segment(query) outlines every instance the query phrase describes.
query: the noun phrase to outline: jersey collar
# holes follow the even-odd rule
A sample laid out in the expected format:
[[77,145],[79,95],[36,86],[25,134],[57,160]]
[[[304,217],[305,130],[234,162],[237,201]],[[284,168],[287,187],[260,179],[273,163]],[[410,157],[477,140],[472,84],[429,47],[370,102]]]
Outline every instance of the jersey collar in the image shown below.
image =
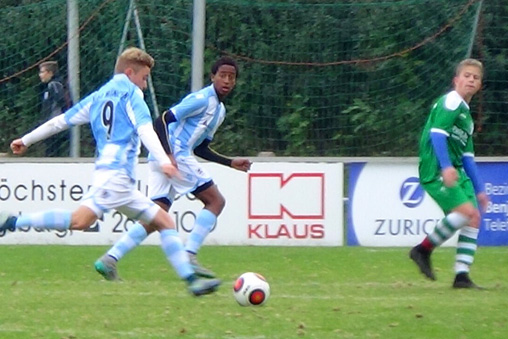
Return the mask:
[[461,101],[466,105],[467,109],[470,109],[469,105],[460,95],[457,91],[453,90],[449,93],[452,95],[457,96],[455,97],[460,98]]

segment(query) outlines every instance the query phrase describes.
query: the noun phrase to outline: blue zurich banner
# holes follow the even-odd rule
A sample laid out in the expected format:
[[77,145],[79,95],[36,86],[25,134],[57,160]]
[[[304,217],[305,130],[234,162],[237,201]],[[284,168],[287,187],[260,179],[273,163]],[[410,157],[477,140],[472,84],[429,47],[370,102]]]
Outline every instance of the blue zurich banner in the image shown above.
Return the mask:
[[[381,247],[396,246],[413,246],[421,241],[425,236],[431,232],[439,221],[444,215],[442,211],[428,194],[424,191],[419,182],[416,162],[393,163],[360,162],[348,164],[347,230],[346,234],[348,246],[377,246]],[[508,162],[479,162],[478,166],[480,174],[485,183],[486,192],[490,200],[487,209],[482,215],[482,222],[478,242],[479,246],[503,246],[508,245]],[[457,239],[456,235],[443,244],[445,246],[455,246]]]
[[482,215],[482,223],[478,241],[479,246],[495,246],[508,245],[508,163],[504,162],[483,162],[478,164],[479,172],[485,183],[486,192],[490,200],[487,210]]

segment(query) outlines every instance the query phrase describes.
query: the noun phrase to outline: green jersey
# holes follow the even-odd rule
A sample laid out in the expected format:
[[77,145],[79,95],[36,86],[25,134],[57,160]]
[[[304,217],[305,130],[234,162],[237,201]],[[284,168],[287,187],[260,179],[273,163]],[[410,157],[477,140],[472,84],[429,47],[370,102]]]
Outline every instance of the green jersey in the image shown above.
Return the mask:
[[419,159],[419,174],[421,183],[427,183],[441,178],[441,169],[433,148],[431,140],[431,133],[442,133],[447,136],[448,155],[452,164],[455,168],[462,168],[462,156],[467,153],[473,155],[474,152],[472,138],[474,127],[473,121],[468,104],[464,100],[456,91],[452,91],[439,98],[432,108],[424,129],[420,142]]

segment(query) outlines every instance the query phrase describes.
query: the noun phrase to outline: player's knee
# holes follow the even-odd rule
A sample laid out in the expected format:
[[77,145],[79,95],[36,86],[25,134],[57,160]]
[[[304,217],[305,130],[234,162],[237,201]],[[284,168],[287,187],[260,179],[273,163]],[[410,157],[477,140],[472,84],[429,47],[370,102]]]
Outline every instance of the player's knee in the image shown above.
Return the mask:
[[204,203],[204,208],[210,211],[217,216],[222,212],[226,204],[225,199],[222,194],[219,193],[212,198],[214,199],[209,199],[205,201],[203,201]]
[[147,231],[152,230],[152,231],[156,230],[160,232],[161,231],[167,229],[176,229],[176,226],[173,220],[169,215],[169,214],[161,209],[155,216],[153,220],[149,223],[145,223],[146,225],[147,226],[143,225]]
[[218,216],[223,210],[226,204],[225,199],[221,194],[217,194],[219,195],[212,201],[208,207],[204,207],[206,208],[213,212],[214,214]]
[[223,210],[226,204],[225,198],[221,195],[219,195],[219,198],[217,202],[219,210],[219,214]]
[[94,224],[97,220],[97,216],[96,212],[89,207],[84,206],[80,206],[79,208],[72,213],[71,218],[70,225],[70,229],[75,230],[84,230],[88,228]]
[[150,234],[156,231],[156,228],[153,226],[149,224],[143,223],[141,223],[141,224],[147,233],[148,234]]
[[468,226],[475,227],[473,228],[478,228],[480,223],[480,215],[479,210],[471,206],[471,208],[469,208],[465,209],[462,213],[463,214],[468,218]]
[[479,228],[481,218],[480,215],[479,211],[476,209],[471,213],[470,220],[470,226],[475,228]]
[[460,206],[454,211],[461,214],[467,218],[468,220],[467,225],[472,227],[477,228],[479,227],[481,218],[480,214],[479,209],[472,205],[474,204],[467,203]]
[[75,230],[84,230],[90,227],[90,224],[86,222],[83,220],[72,218],[71,220],[71,224],[70,229]]

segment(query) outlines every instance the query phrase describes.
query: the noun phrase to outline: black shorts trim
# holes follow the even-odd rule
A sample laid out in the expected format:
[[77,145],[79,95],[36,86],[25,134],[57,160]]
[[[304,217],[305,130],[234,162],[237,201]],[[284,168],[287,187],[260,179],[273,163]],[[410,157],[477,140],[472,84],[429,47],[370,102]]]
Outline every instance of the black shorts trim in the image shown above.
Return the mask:
[[214,185],[214,184],[213,180],[210,180],[210,181],[198,187],[193,191],[191,192],[194,196],[195,195],[201,192]]
[[155,202],[160,202],[164,204],[170,208],[172,204],[171,200],[166,197],[162,197],[164,198],[158,198],[151,200]]

